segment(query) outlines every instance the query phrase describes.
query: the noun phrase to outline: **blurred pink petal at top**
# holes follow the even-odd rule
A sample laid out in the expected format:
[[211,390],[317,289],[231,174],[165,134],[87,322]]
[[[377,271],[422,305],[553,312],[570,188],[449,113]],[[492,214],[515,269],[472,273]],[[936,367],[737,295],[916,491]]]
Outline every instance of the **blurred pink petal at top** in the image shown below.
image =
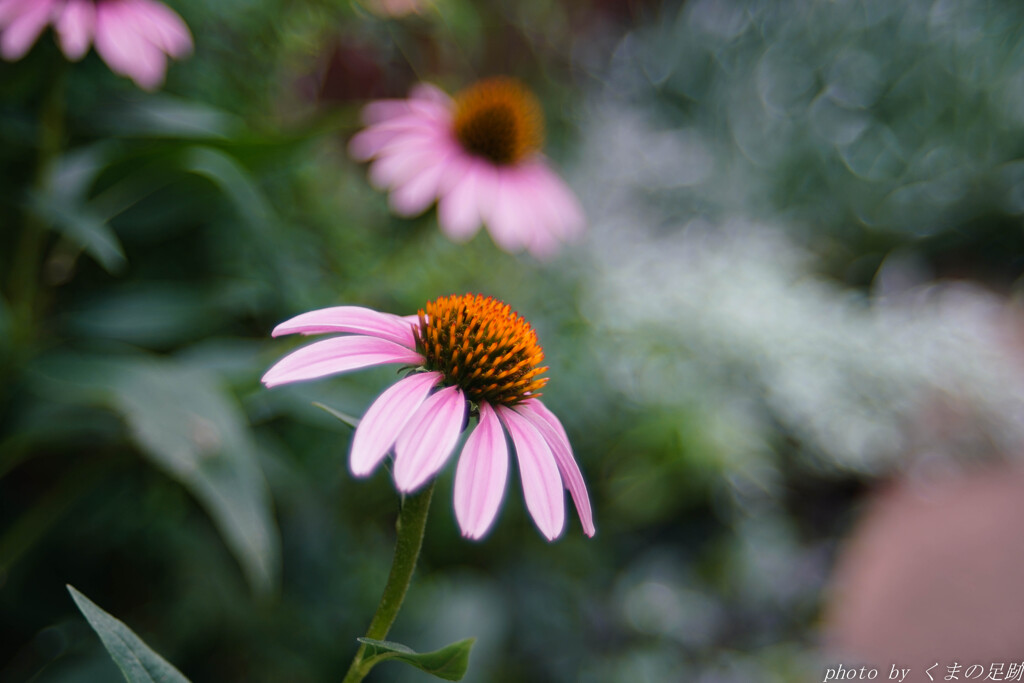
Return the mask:
[[13,61],[23,57],[39,37],[47,25],[53,25],[61,49],[70,60],[76,61],[82,58],[94,42],[99,55],[114,72],[129,77],[144,90],[155,90],[163,84],[167,66],[167,57],[182,58],[191,53],[193,44],[189,29],[179,15],[165,5],[155,0],[0,0],[0,54],[4,59]]

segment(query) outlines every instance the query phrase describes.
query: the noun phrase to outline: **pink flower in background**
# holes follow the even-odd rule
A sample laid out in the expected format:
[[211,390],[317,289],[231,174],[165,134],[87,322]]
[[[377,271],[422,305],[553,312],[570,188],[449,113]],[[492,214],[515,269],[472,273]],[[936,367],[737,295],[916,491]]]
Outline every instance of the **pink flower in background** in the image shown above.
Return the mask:
[[538,101],[515,80],[494,77],[480,82],[452,98],[431,85],[418,85],[407,100],[383,100],[369,104],[362,115],[369,126],[351,139],[349,151],[356,160],[373,160],[370,172],[371,183],[390,192],[390,204],[395,212],[406,217],[420,214],[437,200],[439,226],[453,240],[466,241],[485,223],[497,245],[510,253],[525,249],[538,258],[547,258],[581,232],[585,221],[577,199],[539,152],[543,137],[543,121]]
[[515,447],[527,508],[542,534],[550,541],[561,535],[565,519],[563,485],[570,492],[587,536],[595,533],[587,490],[561,421],[540,402],[538,390],[545,385],[542,351],[531,326],[504,304],[490,297],[468,295],[443,297],[427,304],[417,316],[401,317],[349,305],[307,312],[277,326],[272,335],[296,334],[353,333],[316,342],[290,353],[273,366],[261,380],[269,387],[390,363],[416,367],[416,371],[384,391],[367,410],[353,436],[349,467],[356,476],[368,476],[393,448],[395,454],[393,475],[398,490],[407,493],[419,489],[443,467],[456,446],[470,412],[479,420],[463,447],[455,474],[454,501],[456,516],[464,536],[478,539],[490,529],[503,498],[508,471],[507,431]]
[[24,56],[47,26],[52,24],[57,34],[61,49],[69,59],[76,61],[83,57],[92,42],[101,57],[115,73],[127,76],[143,89],[154,90],[163,83],[167,65],[167,57],[182,58],[192,51],[192,36],[180,16],[163,4],[154,0],[0,0],[0,55],[7,60],[16,60]]

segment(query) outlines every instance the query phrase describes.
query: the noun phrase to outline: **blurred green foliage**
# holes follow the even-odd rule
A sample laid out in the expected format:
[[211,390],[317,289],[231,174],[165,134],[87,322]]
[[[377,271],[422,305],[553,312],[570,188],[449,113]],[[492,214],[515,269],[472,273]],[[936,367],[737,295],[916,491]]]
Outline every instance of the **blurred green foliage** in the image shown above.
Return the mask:
[[[480,291],[507,301],[537,328],[551,368],[545,400],[566,425],[594,499],[598,536],[588,541],[573,520],[561,541],[548,545],[531,526],[513,473],[496,529],[480,544],[460,538],[450,505],[452,469],[441,475],[418,576],[393,636],[423,652],[476,635],[467,681],[793,681],[813,667],[814,626],[835,543],[870,475],[808,468],[793,428],[773,422],[757,445],[772,464],[764,481],[730,466],[743,425],[717,423],[694,402],[645,403],[607,370],[618,362],[586,305],[595,267],[583,246],[548,265],[499,252],[484,234],[460,246],[442,238],[432,214],[397,220],[343,150],[367,98],[402,95],[419,78],[456,90],[480,75],[517,74],[538,91],[548,117],[548,154],[565,169],[589,155],[585,145],[616,150],[617,139],[581,136],[609,99],[643,110],[645,126],[697,132],[632,200],[657,213],[659,224],[741,215],[784,224],[815,255],[817,271],[860,288],[894,249],[912,250],[938,273],[963,273],[1008,289],[1019,277],[1024,54],[1019,43],[1024,17],[1014,3],[849,1],[636,3],[436,1],[425,13],[398,20],[377,16],[359,4],[327,0],[173,1],[195,34],[196,55],[171,67],[164,92],[144,96],[90,54],[81,64],[65,64],[48,33],[22,62],[0,66],[0,679],[43,683],[116,680],[117,671],[64,592],[70,582],[122,620],[193,681],[323,681],[340,679],[377,600],[389,565],[397,498],[386,472],[358,482],[345,469],[350,429],[313,405],[314,401],[357,416],[394,375],[387,369],[268,391],[257,384],[262,371],[299,341],[268,339],[274,324],[302,311],[345,303],[405,314],[442,294]],[[428,680],[426,674],[385,665],[367,680]],[[616,169],[659,145],[615,154]],[[638,126],[622,125],[616,136],[628,142]],[[614,190],[603,185],[580,189],[584,197]],[[681,350],[664,347],[675,365]]]

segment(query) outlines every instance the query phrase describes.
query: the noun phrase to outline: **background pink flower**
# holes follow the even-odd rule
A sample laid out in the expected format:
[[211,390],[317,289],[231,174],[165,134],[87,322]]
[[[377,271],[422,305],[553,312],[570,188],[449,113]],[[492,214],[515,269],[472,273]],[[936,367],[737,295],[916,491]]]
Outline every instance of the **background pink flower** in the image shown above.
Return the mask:
[[464,536],[479,539],[490,529],[500,507],[507,479],[509,454],[504,433],[508,433],[515,448],[527,508],[543,535],[551,541],[561,535],[565,520],[563,487],[569,489],[587,536],[595,534],[588,493],[565,431],[557,417],[540,402],[538,390],[545,385],[543,355],[531,326],[507,306],[491,297],[469,295],[442,297],[428,304],[416,317],[401,317],[349,305],[304,313],[276,327],[273,335],[345,332],[354,336],[335,337],[305,346],[284,357],[262,377],[268,387],[389,363],[415,366],[419,369],[383,392],[366,411],[353,437],[349,466],[356,476],[368,476],[394,448],[394,479],[398,490],[408,493],[419,489],[444,466],[456,446],[470,411],[477,414],[479,422],[464,444],[456,472],[454,495],[455,513]]
[[7,60],[18,60],[31,48],[47,25],[53,25],[62,51],[69,59],[77,61],[83,57],[93,41],[100,56],[115,73],[127,76],[143,89],[154,90],[163,83],[167,66],[167,57],[182,58],[192,51],[192,36],[181,17],[165,5],[154,0],[0,0],[0,55]]
[[484,223],[498,246],[511,253],[525,249],[540,259],[552,256],[561,244],[577,237],[584,226],[583,213],[576,198],[539,152],[543,137],[543,119],[537,99],[516,81],[506,78],[493,78],[479,82],[453,99],[431,85],[418,85],[407,100],[385,100],[372,103],[363,111],[368,127],[352,138],[349,149],[356,160],[373,160],[369,175],[373,185],[390,191],[390,204],[396,213],[406,216],[418,215],[437,200],[439,226],[455,241],[469,240]]

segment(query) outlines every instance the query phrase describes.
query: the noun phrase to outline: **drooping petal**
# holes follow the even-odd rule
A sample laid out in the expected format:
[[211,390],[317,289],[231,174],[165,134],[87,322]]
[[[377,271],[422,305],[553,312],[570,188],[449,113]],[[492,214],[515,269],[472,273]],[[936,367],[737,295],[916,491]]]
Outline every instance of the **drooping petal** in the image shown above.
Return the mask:
[[443,194],[438,204],[438,218],[441,229],[452,239],[458,242],[467,241],[478,231],[482,221],[479,205],[479,188],[484,180],[482,165],[473,160],[456,160],[448,167],[449,178],[444,180],[446,184],[450,183],[450,188]]
[[174,11],[162,3],[151,0],[133,0],[133,5],[139,28],[149,40],[169,55],[175,58],[182,58],[191,53],[193,47],[191,34],[183,19]]
[[411,140],[418,143],[438,138],[437,126],[417,116],[400,116],[392,120],[372,126],[359,132],[350,139],[348,150],[351,157],[358,161],[367,161],[379,155],[401,150],[402,146]]
[[37,0],[21,6],[13,16],[6,28],[0,36],[0,52],[4,59],[13,61],[22,58],[37,40],[44,29],[51,19],[53,10],[54,0]]
[[34,0],[0,0],[0,29],[8,24],[16,17],[23,13],[25,9]]
[[572,497],[586,535],[591,538],[595,532],[591,506],[585,482],[572,452],[571,446],[564,428],[556,416],[539,400],[531,399],[514,408],[536,426],[550,447],[556,461],[562,480]]
[[433,84],[420,82],[413,87],[410,92],[410,99],[423,100],[434,103],[448,110],[452,108],[454,103],[449,95]]
[[389,200],[390,206],[399,215],[409,217],[417,215],[427,209],[438,198],[438,189],[442,179],[446,173],[449,165],[450,152],[439,150],[434,159],[432,164],[422,169],[419,174],[392,190]]
[[372,185],[378,189],[383,190],[394,188],[403,184],[414,178],[436,163],[438,156],[445,151],[433,140],[420,140],[402,147],[387,155],[380,155],[370,166],[369,178]]
[[544,222],[562,241],[571,241],[581,234],[585,225],[585,219],[582,208],[574,193],[557,174],[552,171],[541,158],[524,165],[523,172],[528,175],[534,188],[537,210],[544,215]]
[[397,439],[395,446],[394,478],[398,489],[406,494],[419,488],[444,465],[458,441],[466,414],[466,400],[460,389],[454,386],[441,390],[427,398],[412,417]]
[[497,412],[512,438],[516,451],[527,508],[542,534],[549,540],[555,540],[562,532],[565,520],[563,487],[557,464],[549,446],[538,429],[529,420],[512,409],[505,406],[498,406]]
[[572,238],[561,225],[562,217],[556,210],[551,198],[552,187],[535,172],[540,163],[528,163],[508,171],[515,176],[521,224],[518,229],[522,234],[522,239],[525,247],[537,260],[546,260],[551,258],[559,251],[564,241]]
[[145,90],[154,90],[163,83],[166,67],[166,56],[153,42],[139,35],[133,14],[133,9],[130,2],[103,2],[96,5],[96,23],[95,46],[97,51],[110,68],[116,73],[130,77],[137,85]]
[[527,232],[533,229],[530,220],[528,204],[529,199],[520,190],[520,184],[516,169],[499,168],[494,170],[493,176],[494,180],[491,200],[480,200],[481,213],[496,244],[505,251],[512,253],[519,251],[527,242]]
[[422,404],[431,390],[441,379],[441,374],[436,372],[414,374],[398,382],[380,395],[367,410],[354,433],[349,462],[352,473],[357,476],[367,476],[384,457],[412,416]]
[[305,335],[343,332],[354,333],[377,337],[391,341],[411,349],[415,347],[412,325],[398,316],[356,306],[337,306],[307,312],[294,317],[276,326],[272,333],[274,337],[296,333]]
[[488,403],[481,403],[479,423],[467,440],[458,462],[454,486],[454,506],[457,520],[465,537],[478,539],[486,534],[495,519],[504,494],[508,468],[508,454],[505,436],[494,409]]
[[412,89],[409,99],[386,99],[373,101],[365,106],[360,115],[365,124],[371,126],[396,119],[413,113],[417,115],[425,115],[433,119],[438,120],[449,118],[452,102],[450,98],[434,86],[427,84],[420,84]]
[[91,0],[68,0],[55,25],[62,51],[71,61],[76,61],[82,58],[89,48],[95,28],[95,3]]
[[261,381],[268,387],[293,382],[317,378],[371,366],[395,363],[417,365],[424,362],[424,357],[412,350],[390,341],[374,337],[358,336],[349,336],[323,340],[298,349],[285,357],[267,371]]

